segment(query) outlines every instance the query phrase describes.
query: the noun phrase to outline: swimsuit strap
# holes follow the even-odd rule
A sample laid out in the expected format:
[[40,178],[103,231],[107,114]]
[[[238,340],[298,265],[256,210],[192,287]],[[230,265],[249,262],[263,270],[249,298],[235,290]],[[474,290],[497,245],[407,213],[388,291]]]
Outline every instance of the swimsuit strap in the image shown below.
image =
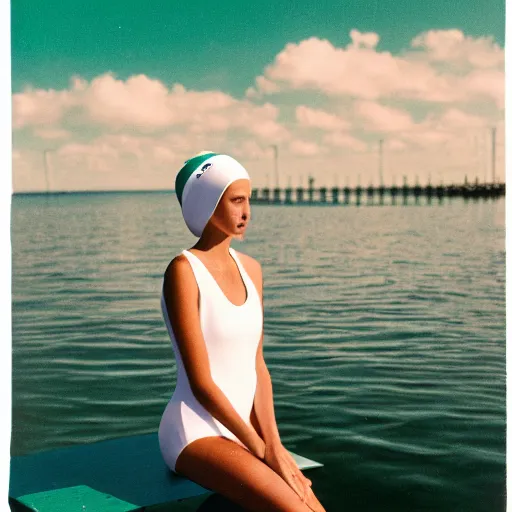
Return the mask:
[[[251,287],[248,282],[250,279],[238,258],[235,252],[232,248],[229,248],[230,253],[235,261],[240,275],[241,275],[245,290],[246,290],[246,299],[244,303],[240,305],[234,304],[227,297],[222,289],[206,266],[201,260],[201,259],[191,252],[185,249],[182,251],[186,256],[191,255],[194,261],[200,265],[192,265],[193,270],[199,266],[203,275],[207,275],[215,287],[228,303],[235,307],[240,308],[248,304],[251,297]],[[196,279],[197,281],[197,274]]]

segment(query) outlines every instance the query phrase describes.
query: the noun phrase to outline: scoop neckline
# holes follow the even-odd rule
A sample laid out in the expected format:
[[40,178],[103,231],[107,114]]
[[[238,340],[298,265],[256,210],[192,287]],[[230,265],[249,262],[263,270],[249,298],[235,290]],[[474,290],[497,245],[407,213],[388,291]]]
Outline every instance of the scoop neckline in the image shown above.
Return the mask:
[[248,286],[241,268],[241,263],[238,262],[238,257],[233,254],[234,249],[231,247],[228,248],[231,257],[235,262],[242,280],[246,293],[246,298],[244,303],[240,305],[234,304],[226,295],[216,280],[201,259],[189,250],[185,249],[182,251],[188,253],[198,260],[214,282],[216,286],[220,293],[229,304],[235,308],[242,308],[248,303],[249,299],[249,286]]

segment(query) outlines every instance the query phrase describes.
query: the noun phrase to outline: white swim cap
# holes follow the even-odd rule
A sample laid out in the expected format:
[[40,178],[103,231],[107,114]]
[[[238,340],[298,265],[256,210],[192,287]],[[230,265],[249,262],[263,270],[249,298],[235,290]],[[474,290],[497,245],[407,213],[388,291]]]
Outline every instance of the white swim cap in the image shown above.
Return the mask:
[[182,210],[183,217],[188,228],[195,236],[200,237],[222,196],[224,192],[231,183],[239,179],[246,179],[250,181],[250,177],[245,168],[237,161],[228,155],[211,152],[201,152],[185,162],[184,167],[178,172],[175,182],[175,191]]

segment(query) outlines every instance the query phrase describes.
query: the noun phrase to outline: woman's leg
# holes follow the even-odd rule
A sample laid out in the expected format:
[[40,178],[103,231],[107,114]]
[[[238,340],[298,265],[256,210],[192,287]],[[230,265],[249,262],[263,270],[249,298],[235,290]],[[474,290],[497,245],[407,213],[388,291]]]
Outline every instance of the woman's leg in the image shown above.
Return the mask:
[[304,504],[294,490],[274,471],[250,452],[232,440],[218,436],[210,436],[195,440],[181,452],[176,463],[176,471],[205,488],[218,493],[252,512],[311,512],[310,508]]

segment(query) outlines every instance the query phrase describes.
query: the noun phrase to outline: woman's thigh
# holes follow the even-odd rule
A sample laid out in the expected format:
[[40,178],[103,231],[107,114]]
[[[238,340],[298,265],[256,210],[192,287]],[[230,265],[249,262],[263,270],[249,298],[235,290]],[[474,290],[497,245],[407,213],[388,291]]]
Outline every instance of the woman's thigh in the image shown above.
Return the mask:
[[205,488],[220,494],[250,511],[287,512],[311,512],[310,508],[304,504],[294,490],[274,471],[250,452],[232,440],[218,436],[211,436],[195,440],[182,451],[176,462],[176,471]]

